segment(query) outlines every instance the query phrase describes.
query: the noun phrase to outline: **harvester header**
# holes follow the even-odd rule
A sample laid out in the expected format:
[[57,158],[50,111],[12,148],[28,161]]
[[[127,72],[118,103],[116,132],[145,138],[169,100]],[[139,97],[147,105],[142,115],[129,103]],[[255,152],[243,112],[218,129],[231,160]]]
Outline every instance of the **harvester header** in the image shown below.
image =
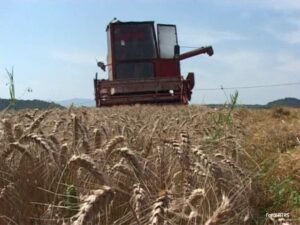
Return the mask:
[[94,82],[96,105],[97,107],[127,104],[145,103],[152,104],[165,104],[169,103],[176,104],[187,104],[191,98],[192,90],[194,86],[194,73],[189,73],[185,80],[180,71],[180,61],[197,55],[204,54],[213,55],[213,49],[211,46],[203,47],[181,54],[177,36],[176,25],[157,24],[157,29],[155,30],[154,22],[150,21],[140,22],[124,22],[116,21],[108,24],[107,29],[108,52],[107,57],[107,63],[99,62],[96,64],[103,70],[107,69],[108,75],[108,80],[98,80],[97,73]]

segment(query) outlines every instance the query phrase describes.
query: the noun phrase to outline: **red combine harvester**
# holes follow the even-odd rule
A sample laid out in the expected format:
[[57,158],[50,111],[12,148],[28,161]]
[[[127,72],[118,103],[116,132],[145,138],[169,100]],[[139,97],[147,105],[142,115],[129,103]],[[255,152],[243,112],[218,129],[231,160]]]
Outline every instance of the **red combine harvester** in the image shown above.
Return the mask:
[[194,73],[189,73],[185,80],[180,71],[180,61],[194,56],[206,53],[210,56],[214,54],[212,46],[203,47],[181,54],[179,48],[176,27],[175,25],[157,24],[157,29],[155,31],[154,22],[124,22],[116,21],[110,23],[107,27],[108,53],[106,66],[102,61],[96,64],[105,71],[107,66],[109,80],[98,80],[97,73],[94,82],[96,105],[97,107],[127,104],[145,103],[154,104],[166,103],[179,104],[187,104],[191,98],[192,90],[194,86]]

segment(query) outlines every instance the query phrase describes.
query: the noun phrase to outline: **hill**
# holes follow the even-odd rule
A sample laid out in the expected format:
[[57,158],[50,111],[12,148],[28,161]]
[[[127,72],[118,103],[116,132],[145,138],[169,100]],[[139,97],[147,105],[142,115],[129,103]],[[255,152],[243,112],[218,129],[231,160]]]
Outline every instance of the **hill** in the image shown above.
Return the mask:
[[[256,104],[251,105],[247,104],[239,104],[235,107],[241,108],[258,109],[270,109],[276,107],[291,107],[296,108],[300,107],[300,100],[296,98],[287,97],[289,98],[280,99],[270,102],[264,105]],[[224,107],[224,104],[208,104],[205,106],[216,108],[220,108]]]
[[[242,108],[261,109],[267,109],[275,107],[283,106],[290,107],[300,107],[300,100],[296,98],[287,97],[287,98],[275,100],[264,105],[256,104],[251,105],[247,104],[244,104],[238,105],[236,106]],[[69,99],[60,101],[56,101],[56,103],[61,105],[65,107],[68,107],[73,104],[74,106],[79,107],[83,106],[88,107],[95,107],[95,102],[93,99],[83,98],[75,98],[73,99]],[[224,107],[224,104],[208,104],[205,106],[216,108]]]
[[56,103],[65,107],[68,107],[73,104],[74,106],[79,107],[83,106],[88,107],[95,107],[95,100],[86,98],[72,98],[74,99],[69,99],[60,101],[56,101]]
[[[95,107],[95,102],[93,99],[83,98],[72,98],[74,99],[69,99],[60,101],[50,102],[39,100],[17,100],[15,105],[10,107],[11,109],[20,110],[18,109],[31,108],[46,109],[50,108],[59,107],[57,108],[68,107],[72,105],[72,104],[77,107]],[[280,99],[270,102],[264,105],[254,104],[256,105],[249,105],[245,104],[241,105],[237,105],[237,107],[243,108],[264,109],[268,109],[270,108],[283,106],[288,107],[300,107],[300,100],[296,98],[287,97],[289,98]],[[0,97],[0,110],[4,109],[10,104],[10,100],[6,99],[1,99]],[[206,106],[215,108],[224,107],[224,104],[207,104]]]
[[[10,106],[9,109],[13,109],[18,110],[27,108],[30,109],[35,109],[33,108],[41,109],[58,108],[62,108],[64,107],[60,105],[53,102],[49,102],[40,100],[16,100],[15,104]],[[0,110],[6,109],[10,104],[10,100],[8,99],[1,99],[0,97]]]
[[276,101],[269,102],[266,106],[269,108],[280,106],[296,107],[300,107],[300,100],[295,98],[283,98],[285,99],[274,100]]

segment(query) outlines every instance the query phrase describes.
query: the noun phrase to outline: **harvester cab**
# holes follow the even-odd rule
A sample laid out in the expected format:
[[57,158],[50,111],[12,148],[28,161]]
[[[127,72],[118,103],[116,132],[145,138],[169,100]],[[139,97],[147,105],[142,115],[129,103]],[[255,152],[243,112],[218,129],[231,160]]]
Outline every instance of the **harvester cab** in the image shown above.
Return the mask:
[[108,76],[108,80],[98,80],[97,73],[94,82],[96,107],[141,103],[158,104],[160,103],[165,104],[169,103],[176,104],[187,104],[191,98],[192,90],[194,86],[194,73],[189,73],[185,80],[180,71],[180,61],[196,55],[207,53],[209,56],[213,55],[213,49],[211,46],[203,47],[181,54],[178,43],[176,25],[157,24],[157,29],[155,30],[154,22],[124,22],[116,21],[108,24],[107,29],[107,39],[108,45],[107,64],[98,61],[97,65],[103,70],[107,70]]

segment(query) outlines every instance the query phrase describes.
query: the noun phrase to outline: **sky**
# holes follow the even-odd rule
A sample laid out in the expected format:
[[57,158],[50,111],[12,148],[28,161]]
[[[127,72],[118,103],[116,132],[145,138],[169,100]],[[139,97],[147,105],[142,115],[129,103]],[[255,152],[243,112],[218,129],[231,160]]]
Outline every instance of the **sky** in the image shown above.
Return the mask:
[[[270,101],[286,97],[300,98],[300,0],[117,0],[0,0],[0,98],[9,98],[8,80],[6,69],[10,70],[14,67],[14,73],[16,97],[22,99],[38,99],[56,101],[75,98],[94,98],[93,80],[97,71],[100,78],[107,78],[107,74],[99,69],[96,65],[96,60],[105,60],[107,52],[106,34],[105,29],[107,24],[115,17],[122,21],[154,21],[158,23],[176,24],[181,52],[193,50],[185,47],[198,47],[212,45],[215,53],[212,57],[202,55],[181,61],[181,72],[184,77],[190,72],[195,72],[196,84],[191,103],[197,104],[224,103],[236,89],[222,90],[220,88],[296,83],[298,85],[281,86],[265,88],[238,89],[240,104],[264,104]],[[219,90],[201,90],[211,88]],[[29,87],[33,92],[27,92]]]

